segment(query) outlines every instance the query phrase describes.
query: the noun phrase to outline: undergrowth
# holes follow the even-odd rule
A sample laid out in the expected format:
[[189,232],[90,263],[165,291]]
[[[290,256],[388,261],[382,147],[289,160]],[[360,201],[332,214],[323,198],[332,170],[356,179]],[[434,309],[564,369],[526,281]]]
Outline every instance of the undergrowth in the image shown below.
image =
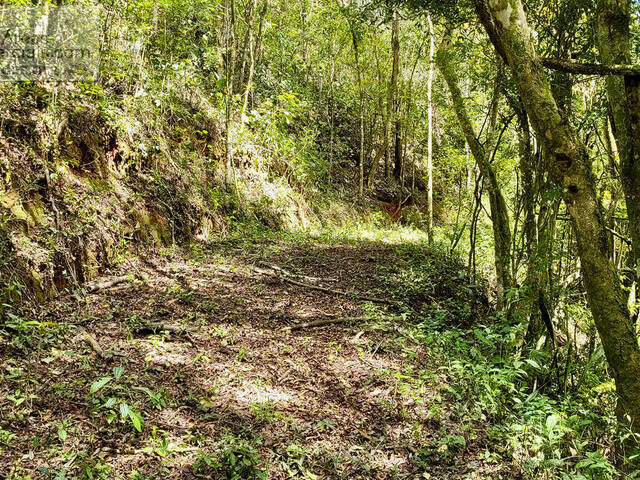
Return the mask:
[[[513,346],[518,335],[519,326],[513,326],[502,317],[491,317],[486,324],[479,324],[469,329],[450,327],[442,328],[441,323],[428,316],[415,329],[414,335],[422,341],[440,365],[439,375],[445,383],[441,403],[453,406],[454,414],[482,430],[488,424],[485,458],[496,463],[513,462],[521,466],[527,478],[598,479],[617,479],[623,473],[613,461],[615,448],[628,436],[618,431],[615,416],[615,397],[605,372],[601,350],[594,351],[594,356],[573,366],[574,372],[583,379],[579,387],[565,392],[556,379],[549,352],[516,350]],[[640,472],[626,472],[627,478],[636,478]],[[633,453],[627,458],[632,459],[638,453]]]

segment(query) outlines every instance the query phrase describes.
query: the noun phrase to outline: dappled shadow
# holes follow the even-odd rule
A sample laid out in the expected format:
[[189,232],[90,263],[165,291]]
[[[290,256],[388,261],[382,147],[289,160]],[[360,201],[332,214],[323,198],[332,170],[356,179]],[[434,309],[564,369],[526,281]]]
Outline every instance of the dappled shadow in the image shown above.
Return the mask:
[[[110,464],[123,476],[135,468],[154,478],[195,478],[201,456],[215,452],[219,442],[230,437],[255,445],[263,462],[270,465],[271,478],[288,478],[291,469],[312,471],[321,478],[404,478],[423,474],[426,468],[420,452],[440,435],[443,425],[431,409],[432,398],[440,394],[440,386],[429,382],[422,373],[434,368],[424,347],[407,332],[405,323],[386,319],[406,311],[408,322],[419,322],[443,296],[466,295],[466,305],[482,305],[471,287],[453,293],[452,279],[422,278],[425,284],[413,285],[403,270],[412,270],[418,253],[423,262],[434,264],[434,275],[454,269],[445,260],[426,251],[408,252],[377,243],[347,244],[272,241],[258,243],[221,243],[187,253],[165,252],[128,265],[144,282],[132,281],[80,298],[67,297],[51,307],[44,320],[66,320],[85,329],[98,343],[105,355],[92,351],[77,327],[53,341],[41,362],[25,353],[11,352],[11,356],[21,356],[38,383],[26,417],[3,428],[21,432],[11,451],[5,451],[0,466],[31,470],[79,467],[78,453],[70,464],[64,455],[80,452],[94,464]],[[140,434],[117,418],[109,424],[106,409],[92,409],[89,386],[117,366],[125,368],[114,394],[143,411],[146,425]],[[314,329],[286,330],[292,326],[319,319],[353,317],[367,314],[371,318],[355,324],[339,323]],[[350,293],[337,295],[289,283],[280,276],[259,272],[281,268],[303,282]],[[173,333],[142,329],[149,322],[177,327]],[[357,294],[395,300],[387,305],[360,301]],[[32,459],[17,452],[29,450],[33,438],[42,439]],[[453,460],[461,479],[467,470],[461,457]],[[451,466],[435,462],[427,468],[433,475]],[[420,289],[430,282],[439,285],[426,293]],[[64,442],[59,437],[61,428],[66,432]]]

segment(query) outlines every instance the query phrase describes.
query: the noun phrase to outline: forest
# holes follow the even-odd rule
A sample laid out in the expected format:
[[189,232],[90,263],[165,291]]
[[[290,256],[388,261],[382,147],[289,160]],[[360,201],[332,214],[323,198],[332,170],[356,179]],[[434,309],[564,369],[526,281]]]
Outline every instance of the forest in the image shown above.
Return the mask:
[[640,479],[640,2],[630,0],[7,0],[0,3],[0,480],[329,479]]

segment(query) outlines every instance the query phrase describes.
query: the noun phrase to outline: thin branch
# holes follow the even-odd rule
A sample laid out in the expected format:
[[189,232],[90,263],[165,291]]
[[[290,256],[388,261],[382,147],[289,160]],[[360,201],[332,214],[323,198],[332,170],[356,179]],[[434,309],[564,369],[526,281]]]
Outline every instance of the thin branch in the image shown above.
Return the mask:
[[628,245],[631,245],[632,243],[631,239],[628,238],[617,232],[613,229],[608,227],[605,227],[608,231],[618,238],[624,242]]

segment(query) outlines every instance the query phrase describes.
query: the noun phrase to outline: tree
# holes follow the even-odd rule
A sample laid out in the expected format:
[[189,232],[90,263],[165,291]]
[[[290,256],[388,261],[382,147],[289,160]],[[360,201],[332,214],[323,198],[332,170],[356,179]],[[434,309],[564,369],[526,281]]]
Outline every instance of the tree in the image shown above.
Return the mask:
[[225,0],[225,30],[224,34],[225,52],[226,97],[225,112],[225,161],[224,165],[225,171],[225,177],[227,184],[231,183],[233,153],[232,148],[233,106],[233,94],[235,55],[235,5],[234,0]]
[[455,112],[467,143],[485,182],[488,191],[494,239],[495,262],[498,296],[498,303],[502,306],[505,290],[512,287],[513,283],[510,269],[511,259],[510,255],[511,233],[507,206],[491,162],[498,141],[496,129],[499,98],[501,88],[502,74],[500,66],[496,75],[494,90],[490,101],[488,118],[489,122],[487,139],[484,145],[479,141],[467,112],[461,90],[458,85],[455,70],[450,52],[451,32],[447,32],[436,54],[436,63],[448,86]]
[[[625,196],[632,244],[632,262],[635,269],[640,268],[640,77],[630,75],[624,76],[608,75],[605,80],[614,134],[620,158],[622,187]],[[630,28],[631,0],[599,0],[597,6],[597,34],[600,57],[604,64],[631,64]],[[640,277],[636,269],[636,278]]]
[[433,23],[430,15],[428,15],[429,39],[429,72],[427,84],[427,106],[428,110],[427,143],[427,196],[428,236],[429,242],[433,244],[433,144],[433,101],[432,97],[434,69],[434,34]]
[[266,13],[268,6],[268,0],[263,1],[259,15],[260,17],[258,31],[255,39],[252,33],[249,38],[251,45],[248,46],[249,54],[249,62],[245,88],[243,99],[242,115],[244,116],[248,108],[249,102],[249,97],[253,84],[253,79],[255,71],[255,66],[261,51],[262,45],[262,37]]
[[[362,79],[362,72],[359,54],[359,48],[358,35],[356,29],[355,21],[348,16],[347,19],[349,26],[354,54],[354,59],[357,78],[359,101],[358,110],[359,108],[359,138],[358,181],[358,191],[361,197],[364,193],[364,166],[365,152],[364,129],[364,112],[365,100]],[[343,6],[343,11],[346,9]]]
[[396,7],[392,13],[392,39],[391,43],[392,59],[392,69],[391,78],[388,86],[387,95],[386,111],[384,127],[384,133],[382,145],[372,162],[367,181],[367,188],[371,189],[374,182],[378,164],[383,155],[387,155],[385,163],[385,176],[388,175],[388,150],[390,142],[393,109],[397,88],[399,69],[399,51],[400,47],[399,42],[399,15]]

